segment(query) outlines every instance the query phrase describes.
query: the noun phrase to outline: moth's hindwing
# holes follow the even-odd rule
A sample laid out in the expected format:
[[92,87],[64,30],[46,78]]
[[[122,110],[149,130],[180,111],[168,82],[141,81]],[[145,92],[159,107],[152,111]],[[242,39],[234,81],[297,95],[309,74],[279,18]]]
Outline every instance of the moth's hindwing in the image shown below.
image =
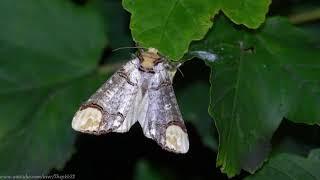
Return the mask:
[[163,149],[177,153],[186,153],[189,148],[189,143],[187,131],[179,109],[172,85],[172,82],[168,70],[166,70],[163,63],[159,63],[159,64],[155,66],[155,71],[154,75],[150,79],[150,80],[146,95],[148,98],[147,102],[145,105],[145,114],[142,112],[139,121],[143,129],[144,133],[146,137],[151,138],[157,142]]
[[125,132],[129,130],[131,126],[135,123],[137,119],[132,116],[134,109],[132,105],[136,101],[136,96],[138,91],[140,78],[140,74],[138,67],[139,60],[137,58],[130,61],[122,67],[104,84],[98,89],[96,93],[92,95],[88,101],[82,105],[75,115],[72,121],[72,127],[76,130],[82,132],[96,134],[106,133],[111,131],[116,132]]

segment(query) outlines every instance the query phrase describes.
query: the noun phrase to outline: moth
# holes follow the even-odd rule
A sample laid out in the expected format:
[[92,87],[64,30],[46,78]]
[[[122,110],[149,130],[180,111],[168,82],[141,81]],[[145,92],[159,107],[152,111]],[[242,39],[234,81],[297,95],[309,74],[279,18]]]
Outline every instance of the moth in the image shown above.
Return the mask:
[[172,65],[153,48],[150,48],[146,51],[138,52],[138,55],[124,65],[105,82],[79,109],[76,113],[72,121],[72,128],[77,131],[98,135],[113,132],[123,133],[129,131],[132,125],[138,121],[141,126],[145,136],[154,140],[164,149],[176,153],[186,153],[189,148],[189,143],[187,131],[179,109],[172,85],[173,76],[171,71]]

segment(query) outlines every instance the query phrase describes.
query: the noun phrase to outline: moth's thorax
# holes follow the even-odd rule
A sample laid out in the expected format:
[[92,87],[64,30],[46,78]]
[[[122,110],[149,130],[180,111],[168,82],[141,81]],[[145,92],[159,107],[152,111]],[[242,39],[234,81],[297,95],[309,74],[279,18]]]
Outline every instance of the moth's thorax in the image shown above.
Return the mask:
[[158,55],[158,51],[157,50],[153,48],[149,48],[148,51],[139,53],[140,65],[139,69],[142,71],[148,72],[150,73],[154,73],[154,67],[159,63],[163,61],[161,57]]
[[160,62],[154,66],[151,72],[150,71],[146,71],[140,70],[141,77],[140,86],[143,91],[145,91],[151,88],[152,89],[156,89],[161,86],[161,84],[165,83],[167,84],[171,84],[171,80],[167,74],[168,74],[166,63],[165,61],[161,62]]

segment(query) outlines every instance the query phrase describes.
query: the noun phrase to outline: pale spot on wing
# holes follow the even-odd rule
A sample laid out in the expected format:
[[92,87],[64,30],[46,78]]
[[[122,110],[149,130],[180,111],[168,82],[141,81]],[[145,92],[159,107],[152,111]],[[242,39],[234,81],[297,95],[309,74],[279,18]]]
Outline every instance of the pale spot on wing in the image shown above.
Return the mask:
[[189,142],[187,133],[184,132],[179,126],[175,125],[170,125],[166,130],[166,141],[165,146],[170,149],[179,153],[185,153],[188,151],[189,147]]
[[102,118],[102,113],[97,109],[92,107],[88,107],[86,108],[78,111],[74,117],[72,121],[72,128],[78,131],[98,131],[100,122],[101,122]]
[[165,110],[170,110],[171,108],[171,104],[166,104],[164,107]]
[[121,124],[117,119],[115,122],[114,120],[113,126],[117,127]]
[[156,132],[154,128],[153,127],[150,131],[150,134],[153,136],[155,136]]
[[124,117],[117,115],[115,119],[114,120],[113,125],[114,127],[118,127],[123,123],[123,119],[122,118]]

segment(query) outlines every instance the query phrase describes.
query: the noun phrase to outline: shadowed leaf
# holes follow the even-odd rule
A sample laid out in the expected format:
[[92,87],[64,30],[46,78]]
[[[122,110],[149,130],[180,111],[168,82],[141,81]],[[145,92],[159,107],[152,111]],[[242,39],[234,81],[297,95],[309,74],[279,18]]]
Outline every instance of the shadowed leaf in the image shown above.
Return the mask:
[[319,149],[315,149],[310,153],[308,158],[306,158],[292,154],[287,154],[285,153],[276,155],[270,158],[270,160],[266,163],[264,167],[255,174],[246,178],[246,180],[265,180],[270,179],[293,180],[316,180],[320,179],[320,174],[319,170],[320,164],[320,159],[314,157],[319,157],[320,153]]
[[182,91],[177,93],[177,97],[178,101],[182,114],[183,118],[194,125],[202,139],[203,143],[210,148],[216,151],[218,147],[217,140],[215,136],[215,132],[216,130],[214,126],[214,122],[210,116],[208,112],[209,98],[208,99],[209,93],[209,85],[203,83],[197,82],[188,87],[184,88]]
[[72,117],[81,102],[92,93],[101,80],[94,72],[106,41],[100,16],[88,3],[84,6],[75,6],[72,1],[56,0],[31,1],[3,0],[0,4],[0,24],[1,28],[0,39],[0,113],[1,117],[0,126],[0,157],[1,161],[0,166],[1,175],[32,174],[40,175],[47,173],[52,167],[60,168],[73,152],[74,134],[71,128]]
[[310,124],[320,124],[320,78],[320,51],[314,47],[306,34],[289,24],[286,20],[279,18],[272,18],[266,21],[266,24],[256,31],[249,31],[240,27],[236,27],[223,17],[216,21],[215,28],[209,32],[204,40],[194,43],[191,48],[190,53],[202,51],[216,55],[215,61],[207,61],[207,65],[212,68],[210,81],[212,86],[210,92],[211,98],[209,112],[215,120],[219,135],[219,151],[217,165],[230,176],[236,175],[242,168],[252,173],[261,166],[270,149],[270,139],[284,117],[294,122]]

